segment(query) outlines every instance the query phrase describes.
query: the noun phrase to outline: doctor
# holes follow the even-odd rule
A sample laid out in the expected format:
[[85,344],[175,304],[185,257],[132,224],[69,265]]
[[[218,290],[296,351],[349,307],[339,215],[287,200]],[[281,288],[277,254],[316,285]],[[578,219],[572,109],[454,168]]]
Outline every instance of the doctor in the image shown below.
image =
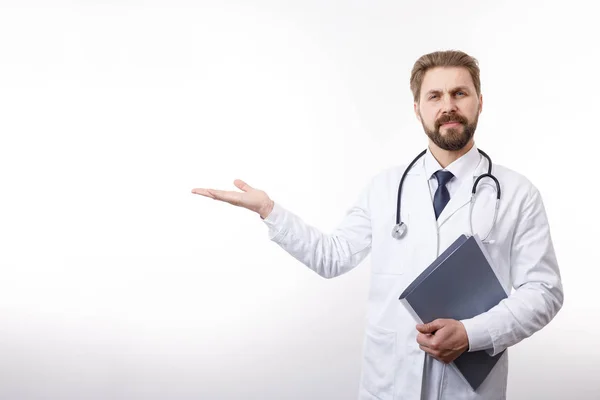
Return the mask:
[[[474,179],[488,171],[488,161],[478,151],[473,138],[482,106],[478,62],[461,51],[444,51],[424,55],[415,62],[410,81],[415,113],[429,139],[427,152],[408,170],[406,165],[390,168],[374,176],[336,229],[329,234],[320,231],[274,201],[263,191],[252,187],[240,180],[233,182],[242,192],[198,188],[191,192],[256,211],[268,227],[269,237],[291,255],[325,278],[332,278],[351,271],[371,252],[372,270],[359,396],[363,400],[420,399],[478,399],[493,400],[506,398],[508,351],[504,353],[490,374],[477,390],[473,391],[448,364],[465,351],[485,350],[494,355],[530,336],[550,322],[562,306],[563,294],[559,270],[540,193],[525,177],[503,166],[492,164],[492,172],[499,182],[501,197],[495,223],[496,185],[491,177],[482,179],[478,186],[472,208],[470,204]],[[416,323],[398,300],[399,294],[442,252],[460,235],[471,233],[471,220],[473,232],[482,238],[490,231],[486,245],[508,297],[487,312],[466,320],[437,319],[422,325]],[[391,235],[395,224],[399,182],[406,171],[401,196],[400,220],[409,228],[400,240]]]

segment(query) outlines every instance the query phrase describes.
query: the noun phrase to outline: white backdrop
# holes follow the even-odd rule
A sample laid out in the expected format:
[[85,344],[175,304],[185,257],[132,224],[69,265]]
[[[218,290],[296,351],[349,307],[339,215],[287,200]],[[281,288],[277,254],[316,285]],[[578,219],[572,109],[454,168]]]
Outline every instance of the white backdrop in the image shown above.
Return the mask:
[[408,81],[413,62],[422,54],[441,49],[462,49],[480,60],[484,106],[476,136],[477,144],[497,162],[524,174],[540,189],[547,209],[565,288],[565,306],[548,328],[510,349],[509,399],[597,399],[600,352],[597,243],[598,152],[600,131],[594,119],[600,107],[597,40],[600,34],[593,2],[367,1],[240,1],[0,1],[0,399],[353,399],[357,395],[370,258],[348,274],[332,280],[322,279],[267,239],[267,229],[256,213],[189,193],[194,186],[236,190],[232,182],[238,177],[267,192],[273,199],[324,231],[332,231],[372,175],[389,166],[408,162],[427,145],[426,137],[413,113]]

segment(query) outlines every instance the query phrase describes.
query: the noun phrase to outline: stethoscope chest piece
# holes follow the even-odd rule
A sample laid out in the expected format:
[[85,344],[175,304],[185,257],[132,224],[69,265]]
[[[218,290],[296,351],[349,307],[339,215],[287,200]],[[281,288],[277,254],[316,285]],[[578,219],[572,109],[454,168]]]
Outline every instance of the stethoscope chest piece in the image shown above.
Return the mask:
[[392,231],[392,237],[396,239],[400,239],[405,236],[405,235],[407,231],[407,225],[402,222],[399,222],[401,223],[395,225]]

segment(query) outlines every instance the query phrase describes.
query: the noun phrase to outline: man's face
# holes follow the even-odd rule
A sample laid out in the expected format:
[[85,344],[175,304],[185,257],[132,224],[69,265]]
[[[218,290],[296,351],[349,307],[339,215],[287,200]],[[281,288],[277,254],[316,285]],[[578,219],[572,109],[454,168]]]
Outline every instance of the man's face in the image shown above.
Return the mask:
[[473,81],[467,69],[459,67],[438,67],[427,71],[423,79],[419,101],[414,104],[416,116],[421,122],[426,133],[433,143],[442,149],[452,151],[460,150],[470,142],[476,129],[479,115],[482,109],[482,97],[477,95]]

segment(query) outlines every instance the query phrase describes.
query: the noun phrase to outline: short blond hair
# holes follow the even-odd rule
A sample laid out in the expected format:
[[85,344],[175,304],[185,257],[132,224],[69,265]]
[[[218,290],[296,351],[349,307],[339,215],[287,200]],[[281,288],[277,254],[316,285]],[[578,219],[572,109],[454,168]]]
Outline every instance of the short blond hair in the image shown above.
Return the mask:
[[478,62],[476,59],[461,51],[450,50],[448,51],[438,51],[421,56],[415,63],[411,73],[410,84],[410,88],[413,94],[414,102],[418,102],[420,95],[423,78],[428,70],[438,67],[462,67],[467,69],[471,75],[478,97],[481,93],[480,72]]

